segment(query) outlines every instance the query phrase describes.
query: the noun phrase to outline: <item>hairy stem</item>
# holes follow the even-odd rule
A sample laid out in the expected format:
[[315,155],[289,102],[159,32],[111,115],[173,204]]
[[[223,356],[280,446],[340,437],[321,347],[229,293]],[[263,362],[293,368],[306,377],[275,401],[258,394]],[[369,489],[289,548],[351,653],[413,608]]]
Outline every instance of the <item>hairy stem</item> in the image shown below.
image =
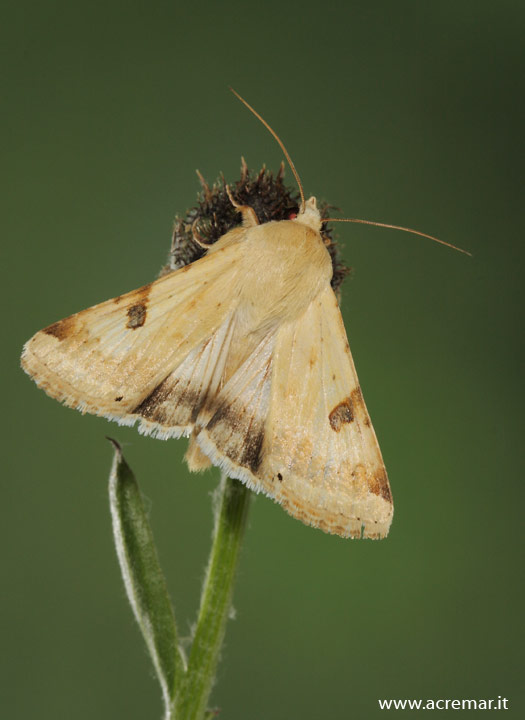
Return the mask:
[[230,612],[234,580],[250,503],[251,491],[239,481],[230,479],[223,475],[220,482],[213,537],[213,542],[203,588],[197,624],[185,675],[178,686],[174,706],[174,716],[179,720],[201,720],[205,717],[208,700],[214,681],[227,620]]

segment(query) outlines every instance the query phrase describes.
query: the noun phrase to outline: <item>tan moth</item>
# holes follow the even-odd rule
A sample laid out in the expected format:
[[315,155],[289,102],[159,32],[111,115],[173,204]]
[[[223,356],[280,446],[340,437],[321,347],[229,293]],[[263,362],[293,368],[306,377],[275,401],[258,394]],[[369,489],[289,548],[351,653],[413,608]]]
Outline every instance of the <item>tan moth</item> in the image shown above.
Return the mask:
[[277,139],[287,158],[300,187],[301,205],[295,218],[260,224],[253,208],[232,202],[242,217],[242,226],[230,230],[208,248],[205,256],[138,289],[72,315],[39,331],[25,344],[21,366],[47,394],[71,407],[131,426],[138,422],[141,433],[164,439],[183,436],[191,438],[186,459],[191,470],[201,470],[213,463],[251,488],[276,500],[295,518],[328,532],[347,537],[383,538],[388,534],[393,512],[392,496],[379,446],[361,392],[336,297],[331,287],[332,262],[320,233],[322,220],[314,196],[306,200],[296,171],[281,141],[260,116],[241,98]]

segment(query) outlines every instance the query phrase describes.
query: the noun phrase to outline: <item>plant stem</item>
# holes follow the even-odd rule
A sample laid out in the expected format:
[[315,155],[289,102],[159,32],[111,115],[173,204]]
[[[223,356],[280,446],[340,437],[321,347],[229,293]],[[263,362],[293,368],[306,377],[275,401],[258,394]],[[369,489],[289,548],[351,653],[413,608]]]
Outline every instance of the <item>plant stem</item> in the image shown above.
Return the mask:
[[214,681],[221,647],[230,610],[235,574],[250,503],[251,491],[239,481],[228,478],[222,474],[217,505],[212,547],[202,593],[197,625],[185,675],[177,690],[173,715],[179,720],[202,720],[206,714],[208,700]]

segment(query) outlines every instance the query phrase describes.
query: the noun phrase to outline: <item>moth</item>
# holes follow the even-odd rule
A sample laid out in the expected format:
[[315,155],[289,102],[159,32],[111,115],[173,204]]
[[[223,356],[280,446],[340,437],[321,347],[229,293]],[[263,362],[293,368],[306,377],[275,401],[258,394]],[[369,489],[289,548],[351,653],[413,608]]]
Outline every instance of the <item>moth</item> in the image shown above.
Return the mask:
[[24,346],[21,366],[47,394],[70,407],[128,425],[138,424],[139,432],[163,439],[185,436],[190,438],[186,461],[194,472],[214,464],[255,491],[273,498],[293,517],[327,532],[350,538],[385,538],[390,528],[393,512],[392,495],[378,442],[362,395],[337,300],[331,286],[332,262],[320,232],[322,222],[315,196],[306,200],[295,168],[281,140],[251,106],[238,96],[277,139],[299,184],[302,202],[295,218],[260,224],[254,209],[230,199],[243,221],[208,248],[205,256],[142,287],[67,317],[37,332]]

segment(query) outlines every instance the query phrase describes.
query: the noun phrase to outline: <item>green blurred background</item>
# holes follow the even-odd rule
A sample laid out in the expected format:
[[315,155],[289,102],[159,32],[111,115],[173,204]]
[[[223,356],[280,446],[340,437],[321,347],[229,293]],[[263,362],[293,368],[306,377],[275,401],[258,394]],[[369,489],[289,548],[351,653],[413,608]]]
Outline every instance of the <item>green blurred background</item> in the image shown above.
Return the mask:
[[336,226],[346,261],[355,271],[344,287],[343,309],[352,351],[389,472],[396,505],[392,534],[382,542],[342,540],[303,526],[264,497],[254,502],[235,592],[236,619],[229,624],[213,701],[225,719],[379,718],[378,698],[509,698],[510,716],[524,717],[521,652],[523,455],[519,363],[524,216],[522,210],[524,33],[525,7],[521,2],[384,0],[316,3],[166,2],[50,2],[8,4],[3,21],[3,285],[4,291],[3,360],[3,655],[1,717],[10,718],[140,719],[161,717],[160,694],[122,587],[112,540],[106,493],[112,452],[105,434],[119,438],[145,494],[182,634],[190,634],[211,534],[210,494],[217,482],[216,472],[190,477],[181,463],[186,441],[161,442],[61,407],[34,386],[17,365],[22,345],[36,330],[66,315],[152,280],[166,258],[174,214],[192,205],[198,188],[195,168],[212,180],[221,172],[235,181],[243,154],[251,167],[278,167],[282,154],[272,138],[227,90],[231,84],[255,106],[282,136],[301,174],[305,190],[340,207],[344,214],[416,227],[471,250],[473,259],[410,235],[357,226]]

